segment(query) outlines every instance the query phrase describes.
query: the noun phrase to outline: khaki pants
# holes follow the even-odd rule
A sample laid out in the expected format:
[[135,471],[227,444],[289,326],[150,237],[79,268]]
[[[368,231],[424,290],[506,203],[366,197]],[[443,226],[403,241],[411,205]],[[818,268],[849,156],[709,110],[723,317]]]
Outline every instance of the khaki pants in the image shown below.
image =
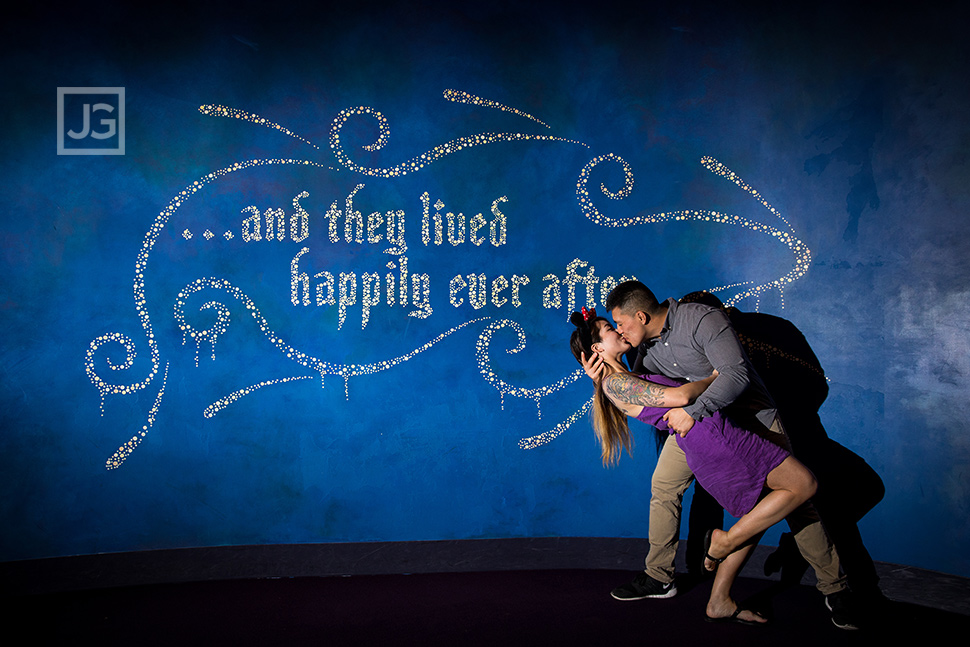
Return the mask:
[[[664,444],[653,475],[649,525],[649,551],[645,561],[645,572],[662,583],[672,582],[674,578],[674,566],[678,543],[683,494],[693,479],[693,474],[687,464],[685,455],[672,434]],[[802,555],[815,571],[818,580],[817,589],[826,596],[846,588],[845,578],[839,574],[839,559],[834,547],[822,528],[814,509],[809,502],[800,507],[786,518]],[[788,444],[779,423],[770,430],[781,434],[779,444]]]

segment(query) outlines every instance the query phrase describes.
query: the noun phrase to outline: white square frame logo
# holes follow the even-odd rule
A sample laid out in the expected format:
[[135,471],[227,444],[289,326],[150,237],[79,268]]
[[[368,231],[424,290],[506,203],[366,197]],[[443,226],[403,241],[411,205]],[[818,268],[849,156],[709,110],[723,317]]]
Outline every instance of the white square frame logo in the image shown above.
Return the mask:
[[[57,87],[57,155],[125,155],[125,87]],[[72,131],[66,132],[64,115],[66,95],[116,95],[118,99],[117,114],[114,106],[104,103],[84,104],[84,124],[80,133]],[[85,139],[102,140],[117,136],[118,142],[116,147],[83,148],[65,146],[65,135],[78,142]],[[105,113],[104,117],[99,119],[101,113]]]

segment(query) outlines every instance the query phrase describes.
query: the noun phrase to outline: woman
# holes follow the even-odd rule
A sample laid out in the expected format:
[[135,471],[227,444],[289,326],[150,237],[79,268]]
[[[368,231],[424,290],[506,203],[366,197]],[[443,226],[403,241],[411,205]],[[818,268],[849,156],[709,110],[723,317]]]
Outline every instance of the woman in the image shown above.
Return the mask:
[[[695,423],[688,434],[676,437],[696,478],[738,520],[729,531],[711,530],[705,538],[705,570],[717,571],[706,611],[707,620],[762,625],[767,620],[757,612],[740,607],[730,596],[731,587],[745,561],[765,530],[787,516],[816,492],[816,481],[810,471],[782,448],[736,425],[719,412]],[[595,386],[594,405],[594,429],[601,445],[604,465],[616,464],[624,448],[630,453],[632,437],[625,417],[629,415],[669,433],[664,417],[668,408],[686,406],[708,386],[713,377],[701,382],[683,385],[662,376],[647,376],[647,381],[632,374],[624,367],[623,356],[632,348],[609,322],[584,309],[584,314],[573,313],[571,321],[576,328],[571,337],[571,349],[578,362],[597,352],[603,359],[603,371]]]

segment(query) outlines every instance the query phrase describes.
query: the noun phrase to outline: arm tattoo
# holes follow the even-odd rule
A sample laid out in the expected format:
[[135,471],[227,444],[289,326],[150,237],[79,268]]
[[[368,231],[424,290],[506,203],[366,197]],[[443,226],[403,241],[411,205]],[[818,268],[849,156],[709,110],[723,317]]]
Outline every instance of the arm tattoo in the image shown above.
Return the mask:
[[612,398],[628,404],[652,407],[666,407],[665,398],[668,387],[646,381],[628,374],[613,373],[603,380],[603,390]]

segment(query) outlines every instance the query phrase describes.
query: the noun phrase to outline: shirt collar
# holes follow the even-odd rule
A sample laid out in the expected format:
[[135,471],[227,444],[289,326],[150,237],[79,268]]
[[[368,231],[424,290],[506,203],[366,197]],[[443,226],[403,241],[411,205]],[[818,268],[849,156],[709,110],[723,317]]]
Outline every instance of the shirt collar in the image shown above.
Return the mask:
[[659,336],[648,339],[643,342],[646,347],[649,347],[662,340],[668,336],[672,329],[678,303],[675,299],[671,298],[666,300],[667,309],[665,321],[663,327]]

